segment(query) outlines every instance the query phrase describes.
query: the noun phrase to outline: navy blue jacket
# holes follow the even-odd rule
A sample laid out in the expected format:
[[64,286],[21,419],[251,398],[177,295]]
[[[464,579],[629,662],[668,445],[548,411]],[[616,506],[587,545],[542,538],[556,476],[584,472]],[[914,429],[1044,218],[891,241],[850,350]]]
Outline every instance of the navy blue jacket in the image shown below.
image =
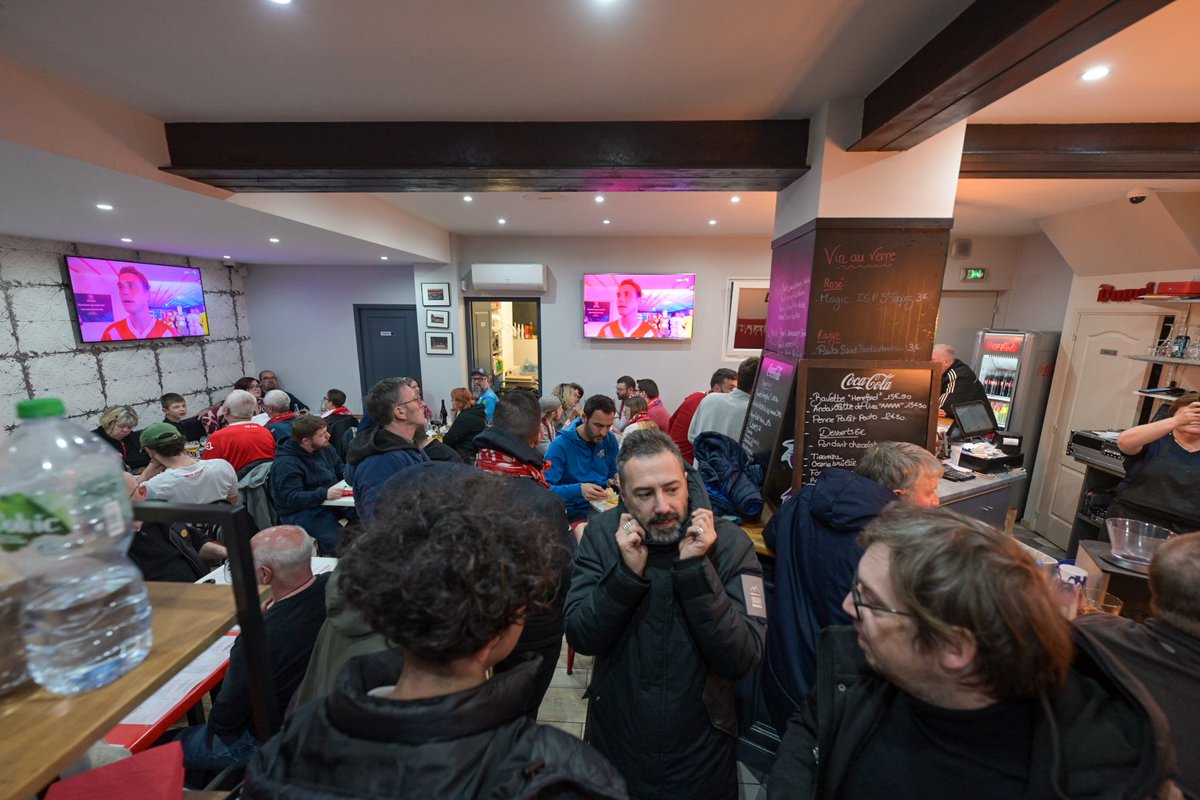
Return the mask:
[[365,428],[360,425],[358,432],[347,449],[345,479],[353,487],[356,511],[363,524],[368,523],[372,517],[375,504],[384,486],[394,475],[411,466],[430,461],[429,457],[411,440],[378,426]]
[[770,520],[764,530],[764,541],[776,553],[775,590],[768,611],[769,624],[763,674],[764,693],[781,737],[784,723],[801,707],[816,676],[816,656],[818,636],[827,626],[849,624],[851,619],[840,607],[852,584],[862,552],[857,543],[858,533],[897,497],[891,491],[873,481],[846,470],[833,468],[821,472],[816,483],[804,486],[798,495],[788,500]]
[[314,453],[308,453],[296,442],[289,438],[278,445],[272,472],[272,497],[277,511],[281,517],[320,506],[327,498],[327,490],[343,478],[343,465],[334,447],[326,447]]
[[761,512],[763,505],[761,488],[763,480],[761,469],[751,461],[749,456],[739,442],[724,434],[708,430],[698,435],[693,442],[694,461],[712,501],[714,513],[721,516],[732,515],[742,518],[755,517]]

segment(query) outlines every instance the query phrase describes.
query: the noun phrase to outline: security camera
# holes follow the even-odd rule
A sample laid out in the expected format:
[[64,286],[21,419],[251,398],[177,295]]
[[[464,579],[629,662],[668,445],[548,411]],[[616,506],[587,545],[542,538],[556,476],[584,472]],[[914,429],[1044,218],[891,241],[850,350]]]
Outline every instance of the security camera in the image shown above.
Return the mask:
[[1131,189],[1126,195],[1129,203],[1133,205],[1137,205],[1144,202],[1151,191],[1150,189]]

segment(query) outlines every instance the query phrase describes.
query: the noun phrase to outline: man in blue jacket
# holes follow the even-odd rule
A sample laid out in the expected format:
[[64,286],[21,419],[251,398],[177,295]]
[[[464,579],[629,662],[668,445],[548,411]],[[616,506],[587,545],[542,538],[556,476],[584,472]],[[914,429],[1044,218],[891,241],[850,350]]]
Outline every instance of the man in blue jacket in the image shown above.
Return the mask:
[[943,466],[927,451],[912,443],[881,442],[865,452],[855,472],[835,468],[822,471],[814,484],[806,485],[773,516],[764,530],[764,540],[776,555],[776,587],[769,610],[770,619],[763,670],[763,694],[780,737],[788,721],[804,701],[817,673],[816,652],[819,632],[832,625],[848,624],[852,621],[841,605],[851,586],[862,551],[857,542],[859,532],[897,498],[920,507],[938,506],[937,488]]
[[394,377],[381,380],[371,388],[364,400],[364,406],[376,424],[369,427],[361,426],[347,449],[345,477],[354,491],[355,509],[364,525],[370,521],[376,501],[384,484],[395,475],[406,468],[430,460],[415,442],[417,431],[425,426],[424,404],[415,381],[407,377]]
[[566,502],[568,519],[573,523],[586,520],[592,508],[589,502],[603,499],[606,495],[606,484],[617,472],[618,441],[612,430],[616,412],[615,402],[607,396],[598,394],[589,397],[585,403],[583,416],[573,424],[566,426],[551,443],[545,454],[549,464],[544,474],[553,491]]
[[328,554],[333,552],[342,527],[339,521],[339,509],[323,505],[325,501],[341,498],[345,491],[334,487],[343,477],[343,464],[331,442],[326,420],[313,414],[294,418],[289,436],[278,446],[271,476],[274,505],[283,523],[299,526],[318,541],[322,552]]

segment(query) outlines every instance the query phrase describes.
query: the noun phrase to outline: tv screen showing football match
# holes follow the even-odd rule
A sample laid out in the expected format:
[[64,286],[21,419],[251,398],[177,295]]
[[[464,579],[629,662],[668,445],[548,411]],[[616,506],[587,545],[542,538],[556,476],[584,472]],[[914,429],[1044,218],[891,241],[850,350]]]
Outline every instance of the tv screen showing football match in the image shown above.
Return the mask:
[[84,343],[204,336],[209,333],[200,270],[196,268],[69,256],[65,258],[67,275],[73,294],[80,339]]
[[692,335],[693,316],[695,300],[695,274],[642,274],[605,273],[584,275],[584,336],[589,338],[674,339],[690,339]]

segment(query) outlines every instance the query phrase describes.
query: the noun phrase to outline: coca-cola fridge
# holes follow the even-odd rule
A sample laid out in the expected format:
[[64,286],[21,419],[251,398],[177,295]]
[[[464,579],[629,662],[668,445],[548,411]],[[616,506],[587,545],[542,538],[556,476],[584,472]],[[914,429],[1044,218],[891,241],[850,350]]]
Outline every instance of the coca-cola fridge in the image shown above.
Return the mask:
[[[1024,465],[1027,470],[1032,470],[1045,413],[1060,337],[1060,332],[985,329],[977,332],[972,366],[986,391],[1000,431],[1021,434],[1025,456]],[[1027,488],[1023,485],[1017,506],[1022,509]]]

